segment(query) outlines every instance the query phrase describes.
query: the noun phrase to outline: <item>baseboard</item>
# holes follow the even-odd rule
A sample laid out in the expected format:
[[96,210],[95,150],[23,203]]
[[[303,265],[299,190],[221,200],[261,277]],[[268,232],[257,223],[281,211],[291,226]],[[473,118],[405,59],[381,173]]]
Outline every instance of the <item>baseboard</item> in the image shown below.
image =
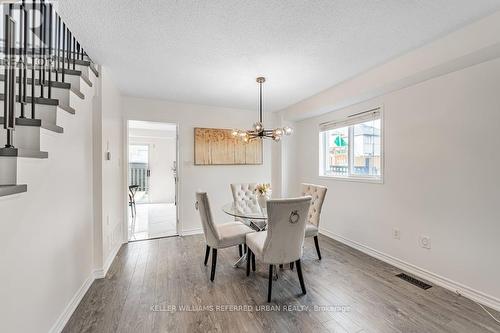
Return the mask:
[[180,234],[181,236],[185,236],[201,234],[203,233],[203,229],[201,228],[194,228],[196,229],[192,229],[182,230]]
[[88,290],[92,284],[94,280],[94,271],[84,282],[72,298],[68,304],[55,323],[49,331],[51,333],[58,333],[62,331],[79,304]]
[[102,269],[98,269],[94,270],[94,278],[97,279],[104,278],[106,275],[111,265],[122,245],[120,242],[113,250],[105,261]]
[[368,255],[378,259],[430,282],[449,290],[453,292],[459,291],[464,297],[471,299],[500,312],[500,299],[486,294],[467,286],[414,265],[354,241],[334,233],[321,227],[319,232],[324,235],[360,251]]

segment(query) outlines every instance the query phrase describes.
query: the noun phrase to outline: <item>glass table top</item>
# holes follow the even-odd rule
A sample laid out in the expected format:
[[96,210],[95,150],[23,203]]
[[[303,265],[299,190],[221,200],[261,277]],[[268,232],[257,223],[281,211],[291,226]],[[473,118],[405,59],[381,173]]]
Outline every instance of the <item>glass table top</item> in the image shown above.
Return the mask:
[[231,202],[223,205],[222,210],[227,214],[236,217],[244,219],[255,220],[267,220],[267,209],[261,209],[259,205],[253,208],[247,208],[243,209],[236,206]]

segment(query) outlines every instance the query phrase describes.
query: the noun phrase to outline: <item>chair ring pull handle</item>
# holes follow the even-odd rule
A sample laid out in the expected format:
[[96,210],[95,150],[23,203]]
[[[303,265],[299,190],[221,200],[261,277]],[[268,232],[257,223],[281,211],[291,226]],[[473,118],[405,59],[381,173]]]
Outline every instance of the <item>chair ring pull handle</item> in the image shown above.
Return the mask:
[[295,224],[299,221],[300,217],[300,215],[299,215],[297,210],[293,210],[290,214],[289,221],[291,224]]
[[195,203],[195,209],[198,210],[199,206],[199,204],[197,200]]

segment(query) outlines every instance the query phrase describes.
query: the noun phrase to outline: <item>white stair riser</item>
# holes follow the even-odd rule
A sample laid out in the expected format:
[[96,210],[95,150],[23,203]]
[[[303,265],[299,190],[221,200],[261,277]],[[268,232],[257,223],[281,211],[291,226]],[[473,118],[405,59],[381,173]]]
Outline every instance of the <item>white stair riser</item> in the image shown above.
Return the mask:
[[[14,131],[13,140],[13,145],[17,148],[21,148],[29,150],[38,151],[40,150],[40,127],[32,126],[16,126]],[[6,131],[2,129],[0,132],[0,147],[4,147],[6,143]]]
[[[57,88],[52,87],[51,96],[52,99],[58,99],[60,105],[64,105],[68,106],[69,104],[69,93],[70,95],[69,89],[65,89]],[[39,85],[35,85],[35,95],[36,97],[40,97],[40,91],[41,89]],[[0,81],[0,93],[3,93],[4,85],[4,81]],[[44,90],[44,97],[48,99],[48,89],[47,86]],[[31,85],[28,85],[28,89],[27,96],[31,96]],[[16,94],[18,94],[18,86],[16,86]],[[31,108],[31,106],[28,106],[29,111]]]
[[[37,104],[35,106],[35,118],[46,122],[52,124],[57,124],[57,119],[56,115],[57,111],[57,106]],[[31,104],[25,105],[25,113],[26,117],[31,117]],[[16,117],[19,117],[20,113],[20,107],[21,109],[20,103],[15,103]],[[0,115],[3,115],[3,111],[4,107],[3,103],[0,103]]]
[[6,157],[0,156],[0,185],[17,185],[17,157]]

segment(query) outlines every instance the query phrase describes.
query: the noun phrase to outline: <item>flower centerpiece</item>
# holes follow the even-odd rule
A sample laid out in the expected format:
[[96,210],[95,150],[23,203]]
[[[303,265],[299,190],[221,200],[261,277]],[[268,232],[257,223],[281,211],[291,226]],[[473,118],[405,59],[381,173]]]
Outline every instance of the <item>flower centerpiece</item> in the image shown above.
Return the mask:
[[265,209],[267,200],[270,199],[271,195],[271,185],[268,183],[265,183],[261,184],[257,184],[255,188],[255,191],[257,198],[258,203],[261,208],[261,209]]

